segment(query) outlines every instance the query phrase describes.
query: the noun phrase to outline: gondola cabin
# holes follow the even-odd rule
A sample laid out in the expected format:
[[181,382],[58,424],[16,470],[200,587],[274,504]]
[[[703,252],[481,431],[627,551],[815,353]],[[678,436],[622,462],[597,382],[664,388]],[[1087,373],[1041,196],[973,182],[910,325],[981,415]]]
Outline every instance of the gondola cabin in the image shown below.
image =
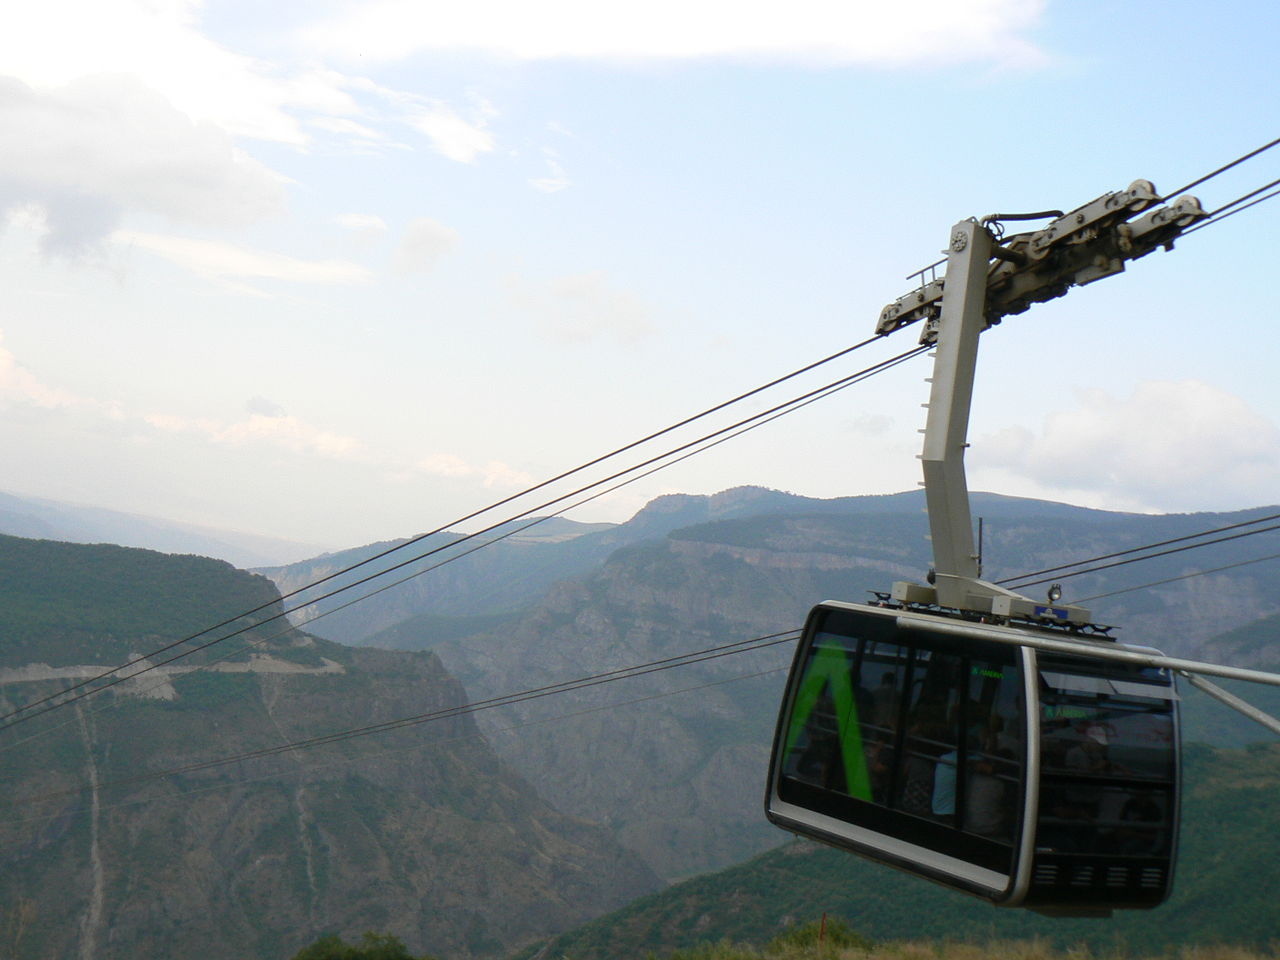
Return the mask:
[[787,830],[860,854],[1005,906],[1021,906],[1056,915],[1108,915],[1112,909],[1155,907],[1166,899],[1171,887],[1178,819],[1178,702],[1169,670],[1088,657],[1089,646],[1128,649],[1109,641],[1068,640],[1062,633],[1030,627],[999,626],[900,608],[826,601],[810,612],[790,673],[773,744],[766,804],[769,821]]

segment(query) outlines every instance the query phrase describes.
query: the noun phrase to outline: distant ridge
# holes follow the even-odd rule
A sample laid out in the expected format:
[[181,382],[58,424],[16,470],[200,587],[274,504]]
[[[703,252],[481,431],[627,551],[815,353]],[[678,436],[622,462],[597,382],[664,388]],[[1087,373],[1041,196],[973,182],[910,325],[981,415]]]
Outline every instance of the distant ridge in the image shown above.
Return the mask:
[[173,554],[191,554],[224,560],[242,568],[283,564],[312,556],[324,549],[318,545],[218,529],[119,511],[0,492],[0,534],[35,539],[43,539],[77,543],[111,543],[121,546],[145,548]]

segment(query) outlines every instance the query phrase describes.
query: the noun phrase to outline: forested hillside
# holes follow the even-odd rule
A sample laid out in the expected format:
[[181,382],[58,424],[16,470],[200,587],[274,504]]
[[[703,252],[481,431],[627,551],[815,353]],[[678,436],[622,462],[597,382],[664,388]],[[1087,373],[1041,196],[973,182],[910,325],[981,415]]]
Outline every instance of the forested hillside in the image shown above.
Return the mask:
[[[725,867],[787,841],[761,814],[764,770],[790,642],[664,671],[356,741],[160,777],[171,768],[607,672],[794,629],[817,599],[857,598],[926,569],[927,548],[917,495],[813,501],[751,488],[711,497],[663,497],[617,528],[549,523],[538,537],[527,532],[351,608],[363,641],[402,648],[350,647],[275,622],[119,685],[110,692],[2,733],[0,773],[12,787],[0,799],[0,902],[14,905],[0,929],[0,946],[19,958],[72,953],[89,944],[102,957],[126,941],[160,956],[189,945],[208,956],[279,955],[330,930],[356,936],[367,928],[399,936],[413,949],[453,957],[496,955],[600,915],[667,880]],[[253,607],[282,611],[272,582],[217,561],[119,548],[0,538],[0,713],[9,711]],[[1099,600],[1097,618],[1120,623],[1120,638],[1247,663],[1274,664],[1280,609],[1265,563],[1197,577],[1197,570],[1268,552],[1261,541],[1251,554],[1224,545],[1070,580],[1069,599],[1169,581]],[[980,495],[992,577],[1028,571],[1260,516],[1266,511],[1150,518]],[[706,909],[621,920],[623,927],[734,935],[747,911],[753,883],[782,891],[772,865],[781,864],[811,885],[847,875],[894,894],[880,905],[839,901],[833,909],[890,918],[920,897],[926,913],[949,910],[945,894],[804,846],[766,853],[762,878]],[[1223,849],[1265,849],[1271,754],[1199,755],[1202,822],[1240,823],[1255,831]],[[1187,739],[1241,745],[1260,735],[1244,721],[1185,690]],[[1235,882],[1235,854],[1215,856],[1207,834],[1185,848],[1202,858],[1179,881],[1190,911],[1212,901],[1188,882],[1218,870],[1217,891]],[[378,550],[371,547],[292,571],[286,586]],[[787,916],[803,920],[804,885],[795,890]],[[1253,937],[1248,903],[1236,928]],[[1209,789],[1245,778],[1239,792]]]
[[1117,913],[1110,920],[1046,918],[1024,910],[1004,910],[860,858],[798,839],[739,866],[683,882],[526,953],[586,960],[668,953],[726,939],[761,946],[791,927],[818,920],[824,912],[874,940],[969,940],[978,945],[1032,939],[1064,949],[1086,945],[1109,957],[1177,952],[1188,946],[1227,943],[1266,949],[1280,939],[1280,914],[1273,901],[1280,874],[1280,744],[1219,752],[1199,745],[1186,750],[1184,817],[1175,890],[1170,902],[1154,910]]
[[[424,615],[407,618],[377,635],[383,642],[434,650],[474,697],[490,697],[799,627],[810,605],[826,598],[863,599],[897,579],[921,578],[929,560],[921,498],[915,494],[818,502],[747,489],[707,498],[675,496],[657,500],[636,517],[646,536],[617,549],[581,576],[560,581],[523,609],[473,618]],[[486,713],[480,719],[499,752],[563,811],[609,825],[618,839],[668,879],[726,866],[780,842],[759,812],[763,772],[790,647],[784,645]],[[1108,553],[1264,515],[1266,511],[1162,517],[1112,513],[978,494],[975,508],[986,517],[988,567],[996,578]],[[1098,619],[1119,625],[1118,638],[1154,644],[1173,654],[1213,656],[1214,635],[1280,610],[1266,563],[1110,596],[1095,604]],[[1264,539],[1240,541],[1065,580],[1068,600],[1137,585],[1275,551]],[[1214,720],[1231,743],[1255,733],[1231,714]],[[523,724],[553,720],[554,736],[530,736]],[[436,571],[421,578],[420,590],[448,594]],[[1265,645],[1238,652],[1248,664],[1265,657]],[[627,526],[578,538],[631,536]]]
[[[656,499],[625,524],[596,530],[553,520],[450,563],[448,548],[394,575],[445,564],[308,628],[330,637],[405,649],[432,649],[475,698],[497,696],[798,627],[812,603],[829,598],[860,600],[900,579],[921,579],[930,561],[921,493],[819,500],[745,487],[709,497],[673,495]],[[790,647],[785,645],[495,711],[478,718],[500,754],[566,813],[605,824],[663,877],[674,878],[735,863],[779,842],[759,813],[762,774]],[[1155,645],[1173,654],[1212,656],[1213,636],[1280,611],[1280,599],[1270,587],[1274,563],[1241,566],[1213,575],[1170,579],[1274,551],[1269,534],[1164,557],[1064,580],[1068,601],[1166,579],[1168,584],[1106,596],[1093,605],[1097,620],[1117,625],[1119,639]],[[974,513],[986,517],[986,575],[998,579],[1264,516],[1268,509],[1219,514],[1154,516],[1108,512],[988,494],[974,494]],[[268,572],[284,590],[390,544]],[[1218,737],[1234,743],[1255,734],[1245,722],[1207,709]],[[1265,647],[1236,644],[1232,653],[1250,664],[1265,659]],[[344,595],[300,611],[309,617],[345,600]],[[406,558],[394,554],[359,570],[359,575]],[[550,736],[530,735],[527,724],[545,722]],[[415,550],[446,546],[443,535]]]
[[[496,758],[468,715],[449,715],[467,697],[433,654],[347,648],[294,631],[280,634],[278,622],[119,685],[110,691],[0,733],[0,956],[17,960],[54,956],[243,958],[287,956],[326,931],[388,930],[417,950],[457,957],[501,954],[536,936],[581,922],[656,886],[655,876],[599,829],[556,812]],[[0,537],[0,713],[9,713],[144,652],[275,598],[270,582],[216,561],[104,546],[84,546]],[[165,771],[398,718],[443,712],[436,722],[380,736],[167,775]]]

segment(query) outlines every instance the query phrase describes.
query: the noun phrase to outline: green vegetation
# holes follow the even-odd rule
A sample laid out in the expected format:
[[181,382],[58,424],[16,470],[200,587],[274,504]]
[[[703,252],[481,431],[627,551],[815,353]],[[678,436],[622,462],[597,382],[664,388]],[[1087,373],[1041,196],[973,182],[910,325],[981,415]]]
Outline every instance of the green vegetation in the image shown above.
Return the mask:
[[[101,544],[87,545],[0,536],[0,637],[4,638],[0,662],[15,665],[41,661],[53,665],[118,662],[135,652],[150,649],[193,634],[250,608],[269,605],[263,615],[279,611],[277,590],[270,581],[217,560]],[[195,654],[193,663],[232,652],[218,647],[215,652]],[[262,635],[279,632],[279,626],[264,627]]]
[[877,940],[944,938],[971,940],[1035,940],[1049,946],[1149,953],[1224,942],[1258,949],[1280,940],[1280,914],[1274,908],[1273,892],[1280,880],[1280,863],[1275,856],[1280,786],[1280,745],[1258,745],[1239,751],[1221,751],[1194,744],[1185,748],[1184,811],[1177,880],[1172,900],[1156,910],[1125,912],[1108,921],[1046,918],[1026,911],[1003,910],[868,861],[806,841],[793,842],[738,866],[684,881],[551,942],[545,955],[576,960],[609,960],[622,956],[667,955],[725,941],[760,948],[786,932],[796,920],[807,921],[824,913]]
[[336,935],[327,935],[295,954],[292,960],[435,960],[428,955],[417,956],[410,954],[402,942],[394,936],[365,932],[358,944],[348,944]]
[[873,942],[842,921],[824,916],[821,920],[795,927],[775,937],[766,947],[766,951],[775,954],[793,950],[816,952],[824,955],[830,951],[853,949],[869,951],[874,947]]
[[[875,945],[868,942],[844,944],[829,939],[820,944],[815,937],[805,942],[793,942],[781,937],[762,948],[728,942],[710,943],[664,955],[649,954],[649,960],[994,960],[1160,960],[1271,960],[1277,956],[1275,949],[1263,952],[1228,946],[1177,948],[1161,951],[1131,951],[1116,946],[1093,950],[1079,945],[1058,951],[1042,940],[953,942],[949,941],[898,941]],[[811,924],[802,929],[807,931],[817,926]]]
[[363,641],[363,645],[391,649],[414,650],[426,650],[438,644],[483,633],[492,633],[511,628],[519,622],[521,612],[501,612],[467,616],[448,616],[430,613],[414,616],[369,636]]

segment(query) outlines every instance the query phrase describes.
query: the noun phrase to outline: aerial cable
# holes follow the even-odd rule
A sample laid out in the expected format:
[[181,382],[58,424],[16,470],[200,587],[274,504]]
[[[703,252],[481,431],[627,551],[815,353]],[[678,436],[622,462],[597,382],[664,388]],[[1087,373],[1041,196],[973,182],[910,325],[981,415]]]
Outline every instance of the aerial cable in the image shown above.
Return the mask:
[[[518,515],[508,518],[461,537],[450,542],[318,596],[314,596],[296,607],[285,609],[250,625],[245,626],[219,637],[204,642],[168,658],[157,660],[153,663],[148,663],[146,665],[128,673],[128,675],[118,676],[120,672],[156,657],[157,654],[168,652],[180,644],[188,643],[196,637],[206,634],[215,627],[208,628],[182,640],[167,644],[141,657],[98,674],[0,716],[0,721],[10,721],[0,727],[1,732],[26,721],[44,715],[44,714],[76,702],[121,683],[269,623],[280,620],[289,614],[333,596],[344,593],[344,591],[351,590],[444,551],[456,547],[457,545],[492,531],[541,509],[556,506],[557,503],[604,484],[611,483],[610,482],[661,460],[696,446],[695,445],[728,433],[756,420],[762,420],[781,411],[788,411],[790,408],[798,408],[811,398],[829,396],[829,393],[835,392],[835,388],[844,387],[861,381],[899,364],[930,349],[926,346],[916,347],[860,370],[813,390],[790,399],[790,401],[782,402],[688,443],[683,444],[664,453],[662,453],[584,486],[576,490],[538,504],[538,506],[528,508]],[[392,549],[347,568],[347,571],[392,552]],[[104,684],[83,691],[83,687],[108,677],[113,677]],[[310,589],[310,585],[294,590],[284,596],[295,596],[304,590]],[[316,583],[331,579],[344,571],[337,572],[325,577]],[[68,691],[81,690],[78,694],[67,698]],[[263,604],[258,609],[261,610],[275,603]],[[44,709],[34,710],[44,704]],[[58,703],[50,703],[51,700],[58,700]],[[870,340],[864,340],[864,344],[870,342]],[[26,714],[26,716],[18,716],[18,714]],[[228,623],[233,621],[223,621]]]
[[1280,137],[1254,150],[1183,186],[1164,195],[1162,201],[1193,188],[1262,153],[1280,144]]
[[[543,516],[422,569],[415,571],[330,609],[308,616],[273,634],[249,640],[235,650],[194,668],[192,672],[208,669],[254,648],[285,636],[320,619],[350,607],[498,542],[523,532],[543,522],[660,471],[845,389],[874,374],[868,373],[859,379],[844,379],[826,387],[801,402],[687,452],[676,458],[563,507],[553,513]],[[41,715],[119,683],[137,678],[143,671],[138,671],[36,713],[32,717]],[[36,734],[0,747],[0,754],[24,745],[75,721],[69,720],[62,724],[50,726]],[[874,371],[878,373],[904,362],[925,349],[921,348],[902,355]],[[166,676],[136,693],[143,695],[170,682]],[[94,713],[117,707],[121,701],[115,701],[107,706],[98,708]],[[310,605],[310,601],[285,613],[295,612]],[[152,666],[159,667],[173,661],[167,660]],[[0,728],[16,725],[18,721]]]
[[[9,718],[71,691],[96,682],[122,670],[133,664],[150,658],[270,608],[274,605],[398,551],[403,550],[430,537],[441,533],[563,479],[578,473],[732,405],[869,345],[884,336],[877,335],[793,371],[625,445],[509,496],[430,531],[415,536],[403,542],[297,588],[235,616],[229,617],[198,632],[171,642],[137,659],[71,685],[59,693],[28,704],[18,710],[0,716],[1,721]],[[280,614],[234,632],[227,636],[236,636],[257,625],[279,619]],[[517,518],[541,508],[545,505],[524,510]],[[487,532],[502,524],[494,524],[477,533]],[[342,589],[348,589],[365,581],[361,580]],[[553,504],[564,498],[559,498],[548,503]],[[610,477],[600,482],[607,482],[615,477]],[[580,490],[566,496],[576,495]],[[446,545],[452,546],[462,540]]]
[[1217,217],[1230,209],[1246,200],[1250,199],[1267,190],[1280,185],[1280,179],[1276,179],[1237,198],[1223,205],[1210,213],[1210,217]]
[[1185,236],[1203,228],[1217,223],[1259,204],[1280,194],[1280,190],[1274,190],[1233,210],[1230,208],[1264,190],[1280,185],[1280,180],[1276,180],[1225,205],[1212,213],[1209,218],[1182,232],[1181,236]]
[[[709,648],[699,651],[617,669],[501,696],[336,732],[143,774],[98,783],[98,789],[139,784],[228,765],[345,741],[442,720],[453,719],[493,708],[512,705],[718,659],[728,656],[760,650],[795,641],[800,631],[793,629]],[[80,794],[85,788],[68,791],[59,791],[32,798],[27,802],[36,802]]]
[[1107,560],[1135,553],[1241,528],[1280,519],[1280,512],[1241,522],[1188,534],[1178,537],[1134,547],[1073,562],[1026,573],[996,581],[997,584],[1004,585],[1017,581],[1100,561]]
[[[173,648],[173,647],[197,638],[222,627],[229,625],[237,620],[269,608],[280,602],[351,571],[416,543],[420,542],[436,533],[444,532],[450,526],[459,524],[521,497],[527,494],[596,464],[617,454],[632,448],[658,436],[675,429],[708,414],[761,391],[775,384],[806,371],[814,367],[866,345],[880,337],[874,337],[839,353],[765,385],[711,409],[651,435],[587,463],[529,488],[464,517],[454,521],[450,524],[428,533],[421,534],[411,539],[365,559],[344,569],[332,573],[309,584],[300,587],[236,617],[231,618],[206,629],[191,637],[176,641],[145,657],[140,658],[122,666],[115,668],[97,676],[86,679],[56,694],[20,708],[12,713],[0,716],[0,720],[6,719],[15,715],[29,710],[38,705],[57,698],[72,689],[78,689],[105,678],[142,660]],[[1132,558],[1116,562],[1079,570],[1060,576],[1074,576],[1110,568],[1183,551],[1239,538],[1280,528],[1280,524],[1272,527],[1256,530],[1208,541],[1203,543],[1193,544],[1145,556]],[[61,702],[48,709],[69,704],[108,687],[125,679],[131,679],[141,673],[195,652],[220,641],[241,634],[254,627],[279,619],[287,614],[290,610],[276,615],[251,626],[238,630],[233,633],[209,642],[176,657],[171,658],[159,664],[151,665],[126,677],[120,677],[107,684],[92,689],[76,697]],[[1172,193],[1180,193],[1202,183],[1263,152],[1280,143],[1280,137],[1278,139],[1259,148],[1180,188]],[[355,582],[335,591],[323,595],[310,601],[314,603],[367,582],[377,577],[381,576],[454,545],[450,544],[397,565],[387,570]],[[1225,212],[1231,207],[1237,205],[1274,185],[1274,183],[1258,189],[1215,211],[1216,219],[1223,219],[1232,214]],[[557,503],[569,496],[573,496],[585,489],[592,489],[589,486],[542,505],[544,507]],[[630,468],[634,470],[647,465],[663,457],[658,457],[645,462],[636,467]],[[599,482],[607,482],[631,471],[624,471]],[[1047,581],[1042,580],[1027,583],[1022,586],[1030,586]],[[529,513],[542,507],[534,507],[519,516],[525,516]],[[1255,201],[1257,203],[1276,195],[1272,194]],[[499,525],[495,525],[477,533],[488,532]],[[1237,212],[1255,204],[1249,204],[1233,212]],[[462,539],[466,539],[479,534],[474,534]],[[675,452],[686,448],[677,448]],[[670,452],[662,456],[669,456]]]
[[[334,758],[326,761],[301,764],[292,771],[280,771],[206,784],[159,796],[141,797],[98,805],[102,811],[159,802],[188,799],[197,794],[278,779],[292,772],[307,773],[334,767],[379,761],[393,754],[441,747],[470,740],[487,740],[489,736],[477,729],[471,733],[382,749],[378,753]],[[785,666],[710,681],[695,685],[597,705],[566,713],[526,720],[495,729],[491,735],[507,734],[526,728],[618,709],[648,702],[785,672]],[[0,821],[0,828],[63,816],[62,811]],[[90,784],[75,791],[65,791],[24,798],[23,802],[34,804],[94,789]],[[99,789],[113,785],[114,781],[98,783]]]
[[1280,559],[1280,553],[1265,556],[1212,568],[1193,572],[1133,586],[1127,587],[1104,593],[1082,598],[1075,602],[1082,603],[1148,588],[1238,568],[1270,560]]
[[[239,649],[208,664],[201,665],[201,669],[240,654],[246,650],[277,639],[330,615],[355,605],[503,540],[524,532],[536,526],[699,454],[769,423],[860,382],[862,378],[830,385],[819,393],[761,420],[751,423],[695,449],[690,450],[673,459],[628,478],[493,538],[482,542],[420,570],[415,571],[360,596],[348,600],[337,606],[291,623],[290,627],[267,637],[252,640]],[[875,372],[881,372],[901,363],[922,351],[914,351],[898,358]],[[296,607],[291,612],[305,607]]]
[[[800,630],[793,629],[607,672],[462,705],[455,707],[292,742],[232,756],[124,779],[99,783],[100,788],[136,783],[209,768],[347,740],[443,719],[447,719],[497,707],[516,704],[611,682],[770,647],[797,639]],[[1280,557],[1276,554],[1112,592],[1121,593]],[[1132,558],[1122,563],[1132,563],[1209,544],[1190,545],[1162,553]],[[1279,527],[1273,527],[1220,538],[1213,543],[1236,539]],[[84,791],[80,789],[41,796],[31,803]],[[1140,550],[1188,539],[1183,537],[1132,549]],[[357,762],[370,757],[347,758],[340,762]],[[1237,524],[1217,530],[1233,529],[1245,524]],[[749,676],[758,676],[779,671],[772,670]],[[1114,594],[1109,593],[1088,598],[1095,599]]]
[[1053,581],[1090,573],[1178,553],[1224,542],[1231,541],[1279,529],[1280,524],[1274,525],[1201,542],[1186,545],[1142,556],[1121,560],[1060,574],[1054,576],[1013,585],[1013,589],[1017,590]]
[[[674,453],[684,451],[715,436],[729,433],[743,425],[755,420],[762,420],[766,417],[789,407],[797,408],[810,398],[816,398],[820,396],[825,396],[835,388],[856,383],[882,371],[898,365],[902,362],[925,351],[928,347],[921,346],[910,350],[873,365],[825,385],[794,398],[751,416],[718,430],[675,448],[632,466],[596,481],[571,492],[532,507],[517,515],[478,530],[442,546],[395,564],[385,570],[370,575],[339,588],[309,599],[304,603],[282,611],[246,627],[242,627],[237,630],[211,640],[171,657],[147,665],[130,673],[126,676],[118,676],[107,682],[90,690],[84,691],[72,698],[64,699],[36,713],[29,713],[27,717],[19,717],[1,727],[0,732],[18,724],[46,713],[90,696],[126,680],[130,680],[152,670],[201,651],[213,645],[243,634],[249,630],[280,619],[308,605],[320,602],[333,596],[355,588],[383,576],[420,561],[444,550],[451,549],[462,543],[494,530],[532,512],[549,507],[573,496],[622,476],[670,456]],[[167,652],[182,641],[175,641],[175,643],[167,644],[161,648],[121,666],[111,669],[78,684],[64,688],[65,689],[28,704],[0,717],[0,721],[11,718],[55,699],[92,682],[119,672],[153,657],[157,654]],[[308,588],[300,588],[287,595],[295,595]],[[195,636],[203,635],[210,631],[205,630]],[[324,579],[332,579],[331,576]]]
[[[259,750],[144,775],[99,783],[99,789],[138,783],[307,748],[356,738],[532,700],[737,654],[752,652],[792,641],[798,637],[799,630],[789,630],[603,673],[433,712],[306,739]],[[1086,598],[1090,600],[1273,559],[1280,559],[1280,553]],[[259,777],[205,786],[168,797],[123,801],[110,807],[152,802],[159,799],[177,799],[202,791],[275,778],[281,775],[277,772]],[[677,690],[516,725],[512,729],[535,723],[543,723],[677,694],[689,690]],[[775,669],[687,688],[693,690],[779,672]],[[87,788],[70,791],[61,791],[31,798],[26,802],[35,803],[81,793]],[[377,757],[364,756],[344,758],[299,769],[314,770],[318,766],[369,761]],[[4,825],[46,818],[32,817],[19,820],[4,821]],[[1164,554],[1132,558],[1125,563],[1136,562]],[[1251,531],[1221,540],[1237,539],[1259,531]],[[1204,544],[1192,544],[1179,550],[1191,549]],[[1177,541],[1162,541],[1149,547]],[[415,745],[404,749],[416,749],[424,745]]]
[[[691,665],[736,654],[753,652],[795,640],[801,631],[794,629],[606,672],[431,712],[291,742],[231,756],[118,780],[101,782],[100,789],[139,783],[255,759],[261,759],[314,746],[326,745],[435,721],[454,718],[497,707],[512,705],[648,674]],[[1274,559],[1280,559],[1280,554],[1266,556],[1085,598],[1091,600]],[[548,722],[688,691],[681,690],[658,694],[532,722]],[[695,689],[780,672],[775,669],[688,688]],[[1123,563],[1132,563],[1209,544],[1192,544],[1174,550],[1129,559]],[[53,793],[30,799],[32,803],[82,793],[85,787],[78,790]],[[1199,534],[1150,544],[1132,550],[1147,549],[1203,535]],[[1267,530],[1256,530],[1217,539],[1214,543],[1237,539]],[[237,780],[189,791],[239,785],[254,780]],[[332,763],[350,763],[366,761],[377,758],[365,756],[337,760]],[[1216,529],[1221,530],[1234,529],[1259,520]],[[271,779],[281,774],[273,773],[255,779]],[[125,803],[152,802],[153,798]]]
[[[232,624],[236,621],[268,609],[274,605],[391,554],[404,549],[432,536],[447,531],[449,527],[456,526],[558,481],[579,472],[724,408],[802,374],[826,363],[862,348],[885,335],[881,334],[867,339],[846,349],[837,352],[710,408],[608,453],[525,489],[431,531],[420,534],[403,542],[297,588],[241,614],[228,618],[197,633],[174,641],[138,659],[85,679],[43,699],[35,701],[7,714],[0,715],[0,721],[5,720],[62,696],[71,691],[87,686],[112,675],[139,661],[148,659],[182,644],[190,642],[213,631]],[[1280,144],[1280,137],[1197,179],[1166,196],[1183,192],[1208,180]],[[278,614],[193,649],[183,656],[196,652],[214,643],[239,635],[256,626],[271,622],[287,614]],[[1232,214],[1224,212],[1229,208],[1280,182],[1276,181],[1221,207],[1214,215],[1220,220]],[[369,577],[345,586],[342,590],[350,589],[368,581]],[[400,564],[374,576],[381,576],[407,564]],[[145,668],[130,675],[131,677],[154,668],[157,664]],[[543,507],[534,507],[517,516],[523,516]],[[330,593],[310,601],[315,603],[334,594]],[[496,524],[476,533],[488,532],[501,524]],[[410,561],[414,562],[437,551],[431,551]],[[114,684],[114,682],[94,689],[103,689]],[[606,482],[616,478],[616,474],[601,482]],[[1259,199],[1255,203],[1269,198],[1273,194]],[[1206,226],[1215,219],[1199,225]],[[1252,204],[1232,212],[1239,212]],[[579,491],[575,491],[567,496],[576,495]],[[451,544],[438,549],[447,549]],[[163,662],[172,662],[172,658]]]
[[[907,351],[895,357],[875,365],[857,373],[841,379],[816,390],[810,392],[785,403],[776,406],[753,417],[747,418],[731,426],[715,432],[688,444],[683,445],[657,457],[651,458],[643,463],[616,474],[601,481],[599,481],[595,484],[589,485],[571,493],[542,505],[543,507],[557,503],[565,499],[569,496],[572,496],[589,489],[592,487],[616,478],[626,473],[651,464],[655,461],[660,460],[673,454],[687,449],[714,437],[730,432],[754,420],[760,420],[765,423],[769,421],[763,418],[774,419],[791,410],[785,408],[797,409],[802,406],[828,395],[851,384],[888,369],[928,349],[928,346],[921,346],[911,350]],[[108,689],[110,687],[127,679],[132,679],[138,676],[142,673],[159,667],[205,648],[223,640],[232,638],[245,632],[245,630],[241,630],[221,638],[216,639],[178,656],[150,665],[142,670],[137,671],[125,677],[118,677],[103,685],[81,693],[75,697],[60,702],[47,707],[43,710],[25,717],[21,717],[1,727],[0,730],[6,729],[24,721],[44,714],[65,705],[68,705],[102,690]],[[433,554],[449,548],[465,540],[489,531],[520,517],[514,517],[485,529],[477,532],[445,546],[418,556],[402,563],[379,574],[376,574],[342,588],[339,590],[333,591],[319,598],[314,599],[308,603],[318,602],[318,600],[325,599],[335,594],[362,584],[377,577],[403,567]],[[6,719],[31,708],[41,703],[45,703],[49,700],[61,695],[66,692],[65,690],[39,701],[37,701],[30,705],[20,708],[4,717],[0,717],[0,719]],[[296,608],[286,610],[272,618],[260,622],[254,626],[259,626],[273,620],[279,619],[309,604],[303,604]],[[1002,583],[1008,583],[1015,580],[1024,580],[1028,577],[1035,576],[1045,571],[1036,571],[1036,572],[1025,574],[1000,581]],[[1105,569],[1111,566],[1122,565],[1124,564],[1111,564],[1101,567],[1094,568],[1087,570],[1082,570],[1069,574],[1061,574],[1062,577],[1069,576],[1073,576],[1077,573],[1082,573],[1093,572],[1098,569]],[[1221,528],[1218,530],[1232,529],[1236,527],[1259,522],[1263,519],[1271,519],[1269,518],[1263,518],[1253,521],[1248,521],[1243,523]],[[1132,548],[1128,551],[1123,551],[1120,553],[1127,553],[1150,548],[1150,546],[1146,547],[1142,547]],[[412,577],[406,577],[395,583],[387,585],[387,588],[394,586]],[[1092,559],[1087,561],[1080,561],[1076,564],[1063,565],[1067,567],[1084,563],[1092,562]],[[526,514],[534,511],[542,507],[532,507]],[[1168,542],[1177,542],[1185,538],[1176,538]],[[371,593],[365,596],[371,596],[382,591],[378,590]],[[34,738],[28,738],[27,740],[21,741],[21,743],[25,743]],[[242,648],[235,653],[243,652],[246,648]],[[103,676],[109,675],[112,671],[107,671]],[[1188,535],[1192,537],[1203,535],[1203,534]],[[1048,570],[1056,570],[1062,568],[1048,568]],[[266,639],[273,639],[271,638],[265,638],[259,642],[266,642]],[[1023,586],[1035,585],[1033,583],[1028,583]],[[1159,556],[1164,554],[1157,554],[1151,556]],[[1257,532],[1266,532],[1266,530],[1256,531]],[[1106,555],[1113,556],[1121,554]],[[311,619],[318,619],[318,616]],[[1211,543],[1220,541],[1210,541]],[[1146,558],[1136,558],[1140,560]],[[1135,561],[1125,561],[1129,563]],[[1038,582],[1047,582],[1045,581],[1035,581]],[[1179,551],[1170,551],[1174,553]],[[343,606],[348,606],[351,604],[347,604]],[[332,613],[337,611],[328,611]],[[1233,538],[1224,538],[1227,539],[1235,539]],[[1104,559],[1102,558],[1093,558],[1096,559]],[[494,542],[499,538],[495,538]],[[472,552],[477,548],[473,548]],[[1268,530],[1274,528],[1267,528]],[[427,569],[434,569],[434,567]],[[310,620],[305,622],[311,622]]]

